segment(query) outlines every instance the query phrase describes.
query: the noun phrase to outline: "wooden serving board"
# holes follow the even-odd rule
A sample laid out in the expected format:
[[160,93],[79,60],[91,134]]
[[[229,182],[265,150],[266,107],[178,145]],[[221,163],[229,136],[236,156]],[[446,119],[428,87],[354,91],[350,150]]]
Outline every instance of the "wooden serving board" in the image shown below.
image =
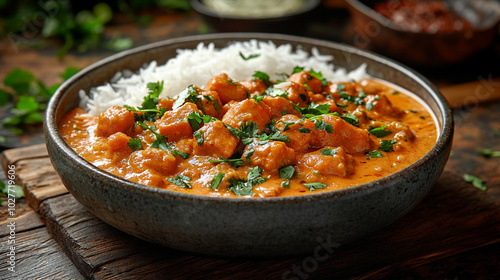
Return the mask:
[[[309,255],[277,259],[232,260],[199,256],[148,243],[114,229],[93,216],[69,194],[52,168],[44,144],[4,151],[1,161],[5,171],[9,165],[16,165],[16,181],[24,187],[27,201],[37,213],[53,237],[85,278],[94,279],[317,279],[378,279],[446,257],[500,241],[500,158],[485,158],[477,154],[477,148],[492,148],[500,151],[500,135],[496,135],[500,127],[500,103],[454,111],[457,122],[453,154],[437,184],[416,208],[394,224],[363,240],[333,248],[327,256],[316,256],[313,252]],[[475,188],[461,178],[466,172],[486,179],[488,188],[485,192]]]

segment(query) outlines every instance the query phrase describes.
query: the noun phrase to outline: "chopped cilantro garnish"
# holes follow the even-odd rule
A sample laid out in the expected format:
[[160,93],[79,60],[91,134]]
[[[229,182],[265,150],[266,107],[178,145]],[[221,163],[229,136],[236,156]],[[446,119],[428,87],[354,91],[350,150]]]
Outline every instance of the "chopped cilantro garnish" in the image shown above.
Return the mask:
[[295,172],[295,170],[293,166],[292,165],[288,165],[288,166],[283,167],[279,169],[279,172],[280,178],[285,179],[291,179],[293,176]]
[[13,196],[16,198],[22,198],[24,197],[24,193],[23,189],[20,185],[14,184],[15,185],[10,184],[7,184],[0,180],[0,194],[3,196],[8,196],[12,197]]
[[315,120],[314,124],[315,122],[316,129],[320,130],[324,130],[328,133],[330,134],[334,132],[333,128],[330,123],[328,123],[318,119],[319,120]]
[[290,188],[290,181],[286,180],[287,181],[283,181],[281,184],[281,187],[286,188]]
[[253,98],[257,103],[261,102],[264,97],[265,96],[258,95],[254,95]]
[[363,100],[364,97],[366,97],[366,94],[361,95],[356,97],[348,94],[344,91],[340,91],[339,93],[342,99],[343,99],[346,101],[351,102],[357,105],[363,105],[365,104]]
[[225,162],[229,163],[233,166],[235,167],[239,167],[243,165],[243,160],[239,158],[233,159],[229,159],[221,157],[222,158],[216,159],[209,159],[208,161],[212,163],[220,163]]
[[374,150],[373,151],[365,153],[368,156],[367,159],[375,158],[379,158],[383,157],[382,153],[380,151]]
[[337,91],[342,91],[346,88],[345,84],[338,84],[337,87]]
[[397,143],[397,141],[395,140],[382,140],[379,149],[385,152],[395,151],[393,149],[393,145]]
[[371,134],[379,138],[382,138],[386,136],[391,134],[393,132],[386,130],[385,131],[386,125],[384,125],[381,127],[371,128],[367,131]]
[[304,71],[304,68],[303,67],[295,66],[293,70],[292,69],[292,74],[300,73],[300,72]]
[[271,134],[262,133],[257,139],[262,140],[260,141],[265,141],[269,140],[278,141],[289,143],[290,141],[289,137],[285,135],[281,134],[281,131],[277,131]]
[[239,54],[242,59],[246,61],[247,60],[253,59],[258,57],[261,55],[259,54],[251,54],[247,56],[243,56],[245,55],[241,52],[239,52]]
[[340,117],[340,118],[347,122],[348,123],[354,126],[357,126],[359,124],[359,120],[355,115],[351,114],[346,114]]
[[233,178],[229,179],[231,186],[227,190],[233,191],[236,195],[240,196],[245,195],[252,195],[254,194],[252,190],[253,186],[260,184],[268,180],[267,179],[260,177],[263,170],[257,166],[250,169],[247,176],[247,180],[241,179],[237,179],[237,180]]
[[327,155],[332,156],[336,154],[337,153],[337,149],[323,149],[319,152],[323,155]]
[[198,100],[198,96],[197,98],[198,93],[197,89],[192,85],[190,85],[183,91],[179,94],[178,98],[174,103],[172,107],[173,110],[177,109],[183,105],[187,102],[191,102],[196,104]]
[[302,114],[305,115],[321,115],[326,114],[330,112],[330,105],[326,103],[324,104],[317,104],[311,103],[309,106],[309,107],[302,108],[297,106],[298,111]]
[[481,179],[473,175],[468,174],[464,174],[464,176],[463,177],[466,182],[470,183],[476,188],[480,190],[485,191],[487,190],[487,186],[486,186],[484,181]]
[[227,190],[232,191],[238,196],[243,196],[248,195],[250,196],[254,194],[252,190],[253,186],[254,185],[248,184],[247,185],[248,182],[243,179],[236,179],[232,178],[228,180],[230,184],[230,186]]
[[193,187],[187,182],[191,181],[191,178],[187,176],[183,175],[177,175],[173,178],[167,178],[168,181],[181,187],[190,189]]
[[317,72],[312,69],[310,69],[309,73],[313,76],[320,80],[322,85],[322,86],[326,86],[328,83],[328,81],[323,76],[321,72],[322,71],[318,72]]
[[311,133],[311,130],[305,127],[302,127],[298,129],[300,133]]
[[202,123],[206,123],[216,121],[218,121],[218,119],[210,116],[208,115],[203,115],[198,112],[193,112],[188,115],[187,120],[191,127],[192,127],[193,131],[197,131],[201,126]]
[[170,151],[173,154],[171,155],[177,156],[177,155],[182,157],[183,159],[187,159],[189,156],[189,154],[184,152],[182,152],[178,150],[173,149],[171,146],[168,146]]
[[218,174],[214,176],[211,182],[210,186],[212,190],[218,189],[217,188],[225,176],[225,174],[223,173],[218,173]]
[[281,97],[287,99],[288,99],[288,92],[282,89],[271,87],[269,87],[265,92],[264,94],[275,97]]
[[318,189],[322,189],[326,187],[328,185],[321,183],[304,183],[303,185],[307,187],[311,191],[317,190]]
[[193,132],[193,136],[197,139],[197,144],[199,145],[203,145],[205,138],[204,140],[204,135],[203,131],[198,131],[200,130]]
[[141,150],[143,149],[142,144],[140,139],[136,138],[130,138],[128,143],[128,147],[135,151],[136,150]]
[[257,78],[265,82],[267,82],[271,79],[270,78],[268,74],[260,71],[256,71],[253,75],[254,78]]

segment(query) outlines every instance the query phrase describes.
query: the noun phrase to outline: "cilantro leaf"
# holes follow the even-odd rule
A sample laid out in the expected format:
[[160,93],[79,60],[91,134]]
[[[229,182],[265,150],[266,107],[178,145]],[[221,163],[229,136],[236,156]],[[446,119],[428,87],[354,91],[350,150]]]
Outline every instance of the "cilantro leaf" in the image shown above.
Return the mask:
[[342,91],[339,92],[341,98],[345,100],[346,101],[351,102],[357,105],[363,105],[365,104],[363,100],[364,97],[366,97],[366,94],[358,94],[358,96],[353,96],[346,93],[348,92]]
[[351,114],[346,114],[340,117],[340,118],[347,122],[348,123],[354,126],[357,126],[359,124],[359,120],[355,115]]
[[332,156],[336,154],[338,149],[323,149],[319,152],[323,155],[327,155]]
[[230,186],[227,190],[232,191],[238,196],[243,196],[250,195],[250,196],[254,194],[252,190],[253,186],[248,184],[247,183],[244,179],[236,179],[233,178],[229,179]]
[[463,177],[466,182],[470,183],[476,188],[480,190],[485,191],[487,190],[487,186],[486,186],[484,181],[478,177],[475,176],[470,174],[464,174],[464,176]]
[[384,125],[381,127],[372,128],[368,130],[369,134],[371,134],[379,138],[382,138],[386,136],[391,134],[393,132],[386,130],[385,131],[386,125]]
[[478,150],[478,153],[483,156],[486,157],[500,157],[500,151],[494,151],[493,149],[489,148],[485,149],[482,149]]
[[304,108],[296,107],[299,108],[299,112],[304,115],[321,115],[326,114],[330,112],[330,105],[326,103],[324,104],[317,104],[311,103],[309,106],[309,107]]
[[218,174],[214,176],[211,182],[210,186],[212,190],[218,189],[217,188],[222,181],[225,176],[225,174],[223,173],[218,173]]
[[314,124],[315,122],[316,129],[320,130],[324,130],[328,133],[330,134],[333,133],[334,130],[330,123],[328,123],[318,119],[319,120],[315,120]]
[[323,189],[328,185],[321,183],[304,183],[303,185],[307,187],[311,191],[313,191],[319,189]]
[[269,82],[270,78],[268,74],[260,71],[256,71],[253,75],[254,78],[257,78],[265,82]]
[[286,188],[290,188],[290,181],[286,180],[287,181],[283,181],[281,184],[281,187]]
[[191,179],[190,177],[183,175],[177,175],[173,178],[171,177],[166,179],[168,180],[168,181],[179,186],[183,188],[187,188],[191,189],[192,187],[189,182]]
[[203,131],[195,131],[193,134],[193,135],[196,139],[197,141],[197,145],[203,145],[204,141],[205,140]]
[[221,157],[222,158],[216,159],[209,159],[208,161],[212,163],[221,163],[225,162],[229,163],[233,166],[235,167],[239,167],[243,165],[243,160],[239,158],[233,159],[229,159]]
[[393,145],[397,143],[397,141],[395,140],[382,140],[379,149],[385,152],[395,151],[393,149]]
[[185,103],[188,102],[197,103],[198,99],[197,94],[198,96],[198,92],[197,90],[193,85],[189,85],[186,89],[179,94],[178,98],[174,103],[172,109],[174,110],[180,107]]
[[141,150],[143,149],[142,144],[140,139],[136,138],[130,138],[128,143],[128,147],[130,147],[133,151],[137,150]]
[[241,52],[239,52],[239,54],[242,59],[246,61],[247,60],[253,59],[258,57],[261,55],[259,54],[251,54],[247,56],[243,56],[245,55]]
[[302,133],[306,134],[307,133],[311,133],[311,130],[305,127],[301,127],[298,129],[300,133]]
[[380,151],[374,150],[373,151],[365,153],[365,155],[369,156],[366,158],[368,159],[375,158],[379,158],[383,157],[382,153]]
[[323,87],[327,85],[328,83],[328,81],[323,76],[321,72],[322,71],[317,72],[315,71],[311,68],[309,72],[310,74],[320,80]]
[[291,179],[293,176],[295,172],[295,170],[293,166],[292,165],[288,165],[288,166],[283,167],[279,169],[280,178],[285,179]]
[[19,185],[15,184],[15,185],[6,184],[2,181],[0,179],[0,194],[2,194],[2,196],[8,196],[9,194],[14,196],[16,198],[22,198],[24,197],[24,193],[23,188]]

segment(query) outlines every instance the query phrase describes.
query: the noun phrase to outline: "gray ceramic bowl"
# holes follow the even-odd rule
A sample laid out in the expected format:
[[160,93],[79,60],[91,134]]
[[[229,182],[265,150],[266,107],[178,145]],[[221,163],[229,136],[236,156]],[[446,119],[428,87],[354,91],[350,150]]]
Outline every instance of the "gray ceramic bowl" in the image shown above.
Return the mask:
[[[249,33],[225,33],[172,39],[129,50],[100,61],[82,70],[59,88],[49,103],[45,126],[47,148],[54,167],[73,196],[94,215],[114,227],[144,240],[191,252],[217,256],[239,256],[243,257],[280,256],[312,253],[317,246],[324,243],[345,244],[370,234],[392,223],[413,208],[431,188],[441,173],[450,153],[453,130],[452,114],[445,100],[435,87],[422,76],[403,66],[379,56],[347,46],[323,41],[284,35]],[[145,186],[122,179],[96,168],[81,157],[68,146],[60,135],[56,125],[65,113],[79,104],[78,91],[107,83],[117,71],[125,69],[137,70],[145,63],[156,60],[159,64],[176,55],[176,49],[195,48],[199,42],[213,42],[217,48],[224,47],[235,41],[246,41],[252,39],[271,40],[278,45],[288,43],[308,51],[314,46],[323,54],[333,54],[335,65],[351,70],[366,62],[368,73],[375,77],[390,81],[417,94],[429,105],[437,117],[439,128],[439,138],[433,149],[419,161],[399,172],[373,182],[342,190],[298,197],[235,199],[205,197],[168,191]]]

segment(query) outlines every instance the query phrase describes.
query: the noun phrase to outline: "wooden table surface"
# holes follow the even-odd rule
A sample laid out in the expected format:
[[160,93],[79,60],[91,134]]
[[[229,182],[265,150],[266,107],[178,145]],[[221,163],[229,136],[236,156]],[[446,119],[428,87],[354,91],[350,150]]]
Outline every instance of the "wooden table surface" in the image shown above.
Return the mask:
[[[482,90],[499,91],[500,83],[491,79],[499,77],[500,54],[496,45],[492,50],[481,54],[461,65],[438,69],[417,69],[438,85],[443,87],[469,82],[474,83],[468,89],[475,98],[471,104],[454,110],[456,125],[453,153],[439,181],[423,202],[401,220],[371,237],[342,247],[308,274],[290,274],[289,279],[374,279],[500,279],[500,158],[486,158],[476,154],[479,147],[500,150],[500,101],[483,102],[484,94],[478,95],[480,84]],[[2,136],[6,136],[10,142],[4,145],[3,166],[15,163],[19,182],[25,186],[26,198],[16,201],[16,275],[7,270],[6,256],[9,251],[7,240],[11,234],[6,203],[0,209],[0,279],[160,279],[159,274],[168,277],[162,279],[280,279],[286,272],[303,263],[305,256],[276,260],[226,260],[200,257],[155,246],[130,237],[102,223],[82,208],[62,186],[48,162],[40,130],[35,129],[21,138],[12,136],[1,130]],[[84,53],[72,52],[60,60],[55,57],[57,46],[40,49],[15,48],[5,37],[0,42],[0,81],[10,71],[17,67],[29,70],[48,85],[60,82],[59,74],[68,66],[84,67],[113,53],[101,50]],[[158,14],[148,28],[139,28],[133,23],[117,23],[110,26],[106,32],[108,36],[118,33],[130,36],[137,45],[175,37],[212,32],[195,12]],[[309,26],[307,36],[350,44],[351,32],[348,15],[342,10],[322,10]],[[466,172],[486,179],[488,191],[480,191],[461,179]]]

